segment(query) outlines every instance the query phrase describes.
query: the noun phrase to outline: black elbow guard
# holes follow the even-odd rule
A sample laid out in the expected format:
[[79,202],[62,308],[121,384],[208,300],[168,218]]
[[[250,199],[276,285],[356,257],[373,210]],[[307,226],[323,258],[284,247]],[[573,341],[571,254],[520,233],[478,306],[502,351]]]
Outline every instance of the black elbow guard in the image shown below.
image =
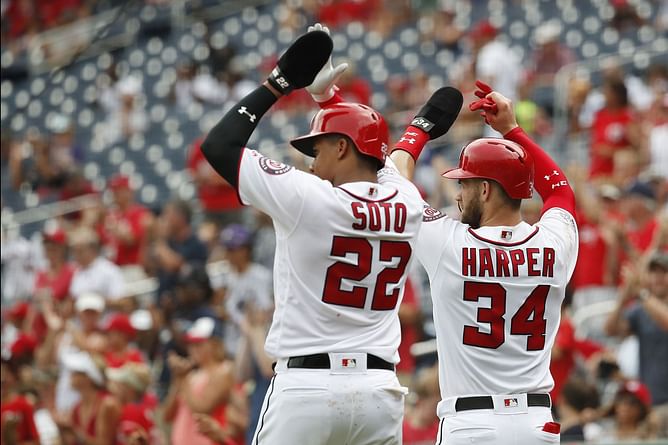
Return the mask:
[[244,98],[227,112],[220,122],[213,127],[202,144],[201,149],[205,157],[215,170],[234,187],[238,187],[238,167],[243,150],[261,118],[277,100],[276,96],[265,86],[260,86]]

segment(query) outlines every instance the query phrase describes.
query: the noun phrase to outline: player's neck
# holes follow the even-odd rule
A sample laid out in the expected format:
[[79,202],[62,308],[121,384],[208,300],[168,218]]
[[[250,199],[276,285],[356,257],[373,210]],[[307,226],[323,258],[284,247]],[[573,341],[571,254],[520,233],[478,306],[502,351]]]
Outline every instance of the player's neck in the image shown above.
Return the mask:
[[347,170],[342,168],[333,178],[332,182],[334,186],[338,186],[346,183],[355,182],[377,182],[377,173],[359,168],[355,169]]
[[480,225],[482,227],[488,226],[492,227],[499,226],[505,226],[512,227],[518,225],[521,221],[522,223],[521,212],[505,208],[497,208],[492,211],[484,212],[481,218]]

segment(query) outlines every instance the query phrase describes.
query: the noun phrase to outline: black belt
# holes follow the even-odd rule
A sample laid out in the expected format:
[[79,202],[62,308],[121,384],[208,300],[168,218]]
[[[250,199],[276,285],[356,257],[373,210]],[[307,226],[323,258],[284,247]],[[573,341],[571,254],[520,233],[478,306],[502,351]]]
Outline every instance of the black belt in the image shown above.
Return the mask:
[[[494,409],[493,400],[491,396],[477,396],[475,397],[468,397],[458,398],[455,404],[455,412],[481,409]],[[550,395],[543,393],[531,393],[527,395],[527,403],[529,407],[545,407],[550,408],[551,406]],[[508,399],[513,399],[509,395]]]
[[[302,356],[290,357],[287,362],[287,368],[293,368],[320,369],[330,369],[331,365],[329,355],[325,353]],[[374,355],[367,354],[367,369],[378,369],[395,371],[394,365]]]

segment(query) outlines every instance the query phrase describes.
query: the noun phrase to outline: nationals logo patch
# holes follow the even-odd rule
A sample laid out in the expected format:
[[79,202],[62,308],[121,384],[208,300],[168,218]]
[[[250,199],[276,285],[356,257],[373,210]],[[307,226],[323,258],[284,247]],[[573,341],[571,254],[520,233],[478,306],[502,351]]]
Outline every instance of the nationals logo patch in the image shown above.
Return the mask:
[[281,175],[286,173],[292,169],[293,167],[271,159],[266,157],[260,157],[259,162],[260,166],[264,172],[273,175]]
[[446,216],[446,214],[445,214],[439,210],[432,207],[425,207],[423,210],[423,221],[426,222],[437,220]]

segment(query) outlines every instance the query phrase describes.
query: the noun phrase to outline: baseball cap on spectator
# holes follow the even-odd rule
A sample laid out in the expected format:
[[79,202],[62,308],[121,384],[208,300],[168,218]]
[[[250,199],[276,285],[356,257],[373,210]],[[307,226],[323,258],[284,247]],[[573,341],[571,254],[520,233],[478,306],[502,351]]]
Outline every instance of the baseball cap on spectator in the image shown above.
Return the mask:
[[136,309],[130,316],[130,323],[136,331],[146,331],[150,330],[153,326],[153,321],[151,313],[145,309]]
[[228,249],[236,249],[242,247],[251,245],[252,233],[249,229],[242,225],[238,224],[230,224],[224,229],[222,231],[220,235],[220,241],[223,246]]
[[60,245],[67,245],[67,234],[63,229],[56,227],[53,228],[45,229],[42,234],[43,241]]
[[498,29],[488,20],[482,20],[475,25],[470,32],[470,36],[475,39],[484,38],[494,38],[498,33]]
[[108,188],[112,190],[127,189],[131,189],[130,179],[127,175],[118,174],[111,177],[108,182]]
[[109,317],[109,318],[104,325],[103,330],[107,332],[119,332],[126,335],[129,338],[133,338],[136,334],[136,329],[132,325],[130,319],[126,314],[122,313],[116,313]]
[[203,317],[196,320],[194,323],[186,333],[185,338],[188,343],[196,343],[208,340],[209,339],[214,338],[223,339],[223,327],[220,321],[210,317]]
[[105,302],[104,297],[98,294],[90,292],[85,292],[87,293],[83,293],[76,298],[75,304],[75,308],[77,312],[82,312],[88,310],[93,310],[100,313],[104,311],[105,306]]
[[89,353],[80,351],[67,353],[63,357],[63,363],[66,369],[72,372],[79,372],[84,374],[94,382],[97,386],[103,386],[104,382],[104,377],[99,367],[95,363],[93,359]]
[[644,384],[639,381],[635,380],[630,380],[625,382],[623,386],[619,389],[618,395],[630,394],[636,398],[645,408],[649,409],[651,406],[651,395],[648,388]]
[[27,316],[30,310],[30,303],[23,301],[19,301],[12,306],[7,312],[7,318],[8,318],[14,321],[20,322],[24,320]]
[[24,333],[20,333],[16,340],[11,344],[10,349],[11,358],[20,360],[23,358],[28,358],[32,359],[34,352],[38,345],[37,339],[32,335]]
[[140,393],[144,393],[150,384],[151,377],[149,369],[147,365],[142,363],[136,363],[130,362],[119,368],[108,368],[106,371],[106,375],[109,380],[125,384]]
[[650,258],[648,265],[648,269],[652,271],[657,270],[668,271],[668,252],[655,252]]

